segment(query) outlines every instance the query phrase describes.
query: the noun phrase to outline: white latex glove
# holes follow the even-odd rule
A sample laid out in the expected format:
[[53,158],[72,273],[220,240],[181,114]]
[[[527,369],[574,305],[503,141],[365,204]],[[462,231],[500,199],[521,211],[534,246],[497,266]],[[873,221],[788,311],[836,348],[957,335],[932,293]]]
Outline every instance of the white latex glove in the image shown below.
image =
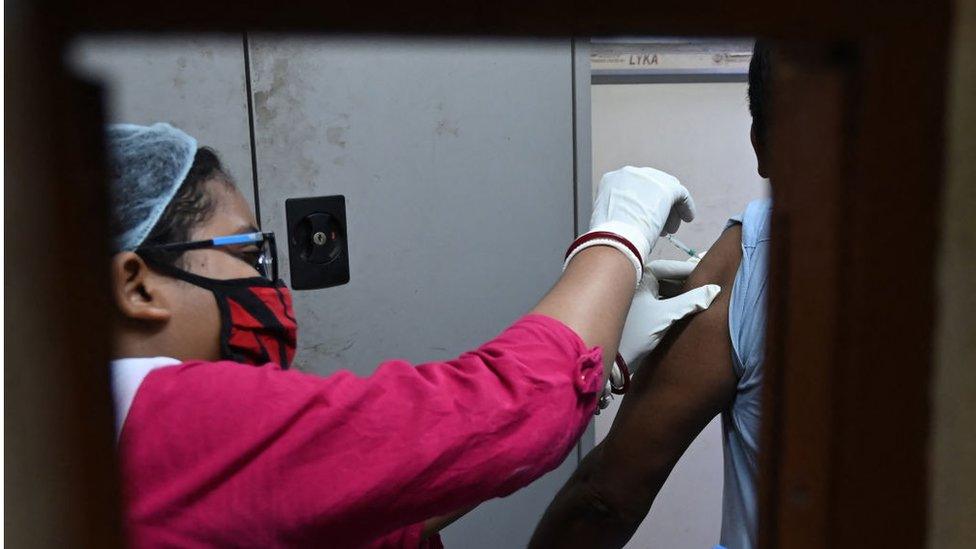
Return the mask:
[[618,170],[605,173],[599,185],[590,222],[590,232],[611,232],[627,240],[636,247],[644,264],[648,262],[650,252],[661,234],[676,232],[682,220],[689,222],[695,217],[695,207],[690,193],[675,177],[654,168],[627,166]]
[[691,314],[707,309],[722,289],[716,285],[706,285],[669,299],[658,299],[658,284],[653,274],[648,270],[644,276],[629,310],[618,351],[633,373],[643,357],[658,345],[670,327],[677,321]]

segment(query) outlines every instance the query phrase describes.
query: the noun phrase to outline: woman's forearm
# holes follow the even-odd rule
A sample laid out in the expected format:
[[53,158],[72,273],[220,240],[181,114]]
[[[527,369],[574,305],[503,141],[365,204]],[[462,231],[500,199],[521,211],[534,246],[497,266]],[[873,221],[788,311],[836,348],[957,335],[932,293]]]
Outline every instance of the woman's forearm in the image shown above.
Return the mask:
[[548,316],[560,321],[575,331],[588,346],[600,346],[603,351],[604,372],[608,372],[616,354],[625,320],[634,294],[635,285],[633,264],[620,252],[609,246],[595,246],[582,251],[574,257],[558,282],[531,312]]

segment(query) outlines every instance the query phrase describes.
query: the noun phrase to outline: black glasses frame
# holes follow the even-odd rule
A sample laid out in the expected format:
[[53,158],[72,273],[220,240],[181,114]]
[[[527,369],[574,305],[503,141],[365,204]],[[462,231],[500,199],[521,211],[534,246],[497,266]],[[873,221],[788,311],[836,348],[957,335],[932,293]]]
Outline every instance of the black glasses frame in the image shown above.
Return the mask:
[[181,252],[190,250],[242,245],[261,245],[266,243],[270,259],[271,266],[270,279],[267,272],[262,272],[261,276],[274,281],[278,280],[278,256],[274,232],[255,232],[215,237],[211,239],[183,242],[162,244],[139,247],[135,252]]

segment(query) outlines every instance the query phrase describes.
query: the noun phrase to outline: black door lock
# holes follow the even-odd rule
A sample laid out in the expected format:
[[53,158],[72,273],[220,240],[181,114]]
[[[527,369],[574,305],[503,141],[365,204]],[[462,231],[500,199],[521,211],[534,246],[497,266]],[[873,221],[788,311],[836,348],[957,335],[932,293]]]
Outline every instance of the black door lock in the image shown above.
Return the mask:
[[343,195],[321,197],[286,199],[286,207],[291,287],[296,290],[327,288],[347,283],[350,279],[346,226],[345,203]]

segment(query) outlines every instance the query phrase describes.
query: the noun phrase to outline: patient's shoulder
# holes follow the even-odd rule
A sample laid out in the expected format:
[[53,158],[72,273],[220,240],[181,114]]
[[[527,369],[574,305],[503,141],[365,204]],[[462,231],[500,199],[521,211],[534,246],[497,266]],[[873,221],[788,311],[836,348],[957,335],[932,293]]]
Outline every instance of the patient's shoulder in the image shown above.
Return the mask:
[[742,255],[741,243],[742,239],[742,226],[737,223],[727,228],[713,245],[686,281],[684,287],[685,291],[708,284],[717,284],[721,286],[724,292],[730,293]]

